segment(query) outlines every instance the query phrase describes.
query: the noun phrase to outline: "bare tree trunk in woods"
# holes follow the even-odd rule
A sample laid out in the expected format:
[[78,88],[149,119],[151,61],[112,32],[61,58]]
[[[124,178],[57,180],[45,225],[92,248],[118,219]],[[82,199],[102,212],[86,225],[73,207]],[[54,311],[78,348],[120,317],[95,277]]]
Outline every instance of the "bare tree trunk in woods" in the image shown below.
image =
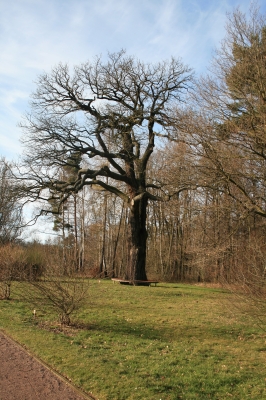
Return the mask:
[[162,205],[160,202],[159,209],[159,251],[161,270],[161,275],[162,277],[165,275],[163,259],[162,250],[163,242],[162,244],[163,240],[164,225],[162,215]]
[[99,275],[102,276],[106,277],[107,275],[106,265],[105,254],[106,237],[107,217],[107,194],[104,194],[104,216],[102,228],[102,242],[100,258],[99,271]]
[[116,260],[117,248],[119,240],[120,235],[121,227],[124,211],[124,202],[122,205],[121,213],[119,221],[118,229],[116,238],[114,244],[113,258],[112,263],[112,276],[115,276],[116,274]]
[[67,273],[67,268],[66,253],[65,244],[66,246],[65,239],[66,241],[65,234],[65,212],[64,205],[63,203],[62,210],[62,249],[63,253],[62,257],[63,261],[63,267],[64,275],[68,274]]
[[77,218],[77,198],[76,194],[73,195],[74,213],[74,261],[75,267],[78,271],[79,269],[79,262],[78,241],[78,237]]
[[84,271],[85,252],[85,210],[84,191],[82,192],[81,203],[81,241],[79,251],[79,269],[80,271]]

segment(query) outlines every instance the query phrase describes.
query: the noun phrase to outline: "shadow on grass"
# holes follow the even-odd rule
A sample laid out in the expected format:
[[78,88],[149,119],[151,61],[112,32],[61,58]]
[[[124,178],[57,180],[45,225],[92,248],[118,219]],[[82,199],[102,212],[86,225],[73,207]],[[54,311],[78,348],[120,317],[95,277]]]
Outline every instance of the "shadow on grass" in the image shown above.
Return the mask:
[[146,340],[156,340],[161,339],[167,336],[160,330],[150,326],[145,326],[141,324],[133,324],[130,326],[125,322],[121,321],[113,325],[114,324],[104,324],[98,323],[84,324],[84,325],[77,323],[76,326],[79,329],[104,333],[107,334],[111,334],[128,336],[132,336]]
[[203,292],[214,293],[230,293],[230,290],[227,289],[223,287],[213,287],[203,286],[184,284],[182,284],[182,283],[177,286],[171,286],[171,284],[161,284],[157,285],[158,290],[160,288],[171,290],[172,289],[177,289],[181,290],[180,294],[182,294],[182,291],[188,291],[194,290]]

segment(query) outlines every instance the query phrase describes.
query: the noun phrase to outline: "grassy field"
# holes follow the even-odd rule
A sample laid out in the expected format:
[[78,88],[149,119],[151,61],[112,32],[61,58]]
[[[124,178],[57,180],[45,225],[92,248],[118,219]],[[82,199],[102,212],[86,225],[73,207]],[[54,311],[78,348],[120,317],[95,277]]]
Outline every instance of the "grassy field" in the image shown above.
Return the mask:
[[62,328],[56,321],[56,315],[37,311],[37,319],[33,319],[31,307],[19,301],[19,288],[13,289],[12,301],[0,301],[0,328],[16,340],[23,344],[33,353],[69,379],[76,385],[100,400],[147,399],[157,400],[198,399],[206,400],[239,399],[266,399],[266,334],[262,331],[249,318],[233,313],[231,294],[221,290],[202,287],[177,284],[161,284],[156,287],[136,287],[114,284],[109,281],[89,281],[89,296],[86,306],[72,320],[77,324],[68,328]]

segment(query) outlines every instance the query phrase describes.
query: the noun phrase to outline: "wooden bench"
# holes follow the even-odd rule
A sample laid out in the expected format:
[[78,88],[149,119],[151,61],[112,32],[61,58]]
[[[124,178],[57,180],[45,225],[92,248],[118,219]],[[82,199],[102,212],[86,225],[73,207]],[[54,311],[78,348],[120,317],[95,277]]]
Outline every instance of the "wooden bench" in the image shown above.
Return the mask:
[[142,286],[151,286],[153,283],[155,287],[159,282],[158,281],[150,280],[128,280],[116,278],[112,278],[112,280],[114,283],[117,282],[121,284],[127,285]]

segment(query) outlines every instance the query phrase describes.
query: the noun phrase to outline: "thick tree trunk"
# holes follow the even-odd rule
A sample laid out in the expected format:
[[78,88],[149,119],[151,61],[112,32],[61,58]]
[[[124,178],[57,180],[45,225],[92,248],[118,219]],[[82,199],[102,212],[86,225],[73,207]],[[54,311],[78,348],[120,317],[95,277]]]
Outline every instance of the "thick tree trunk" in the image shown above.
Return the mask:
[[146,271],[146,244],[147,240],[146,219],[146,212],[148,201],[145,197],[140,200],[136,201],[132,204],[131,204],[129,216],[128,249],[128,258],[126,275],[126,279],[133,281],[140,280],[147,280]]

